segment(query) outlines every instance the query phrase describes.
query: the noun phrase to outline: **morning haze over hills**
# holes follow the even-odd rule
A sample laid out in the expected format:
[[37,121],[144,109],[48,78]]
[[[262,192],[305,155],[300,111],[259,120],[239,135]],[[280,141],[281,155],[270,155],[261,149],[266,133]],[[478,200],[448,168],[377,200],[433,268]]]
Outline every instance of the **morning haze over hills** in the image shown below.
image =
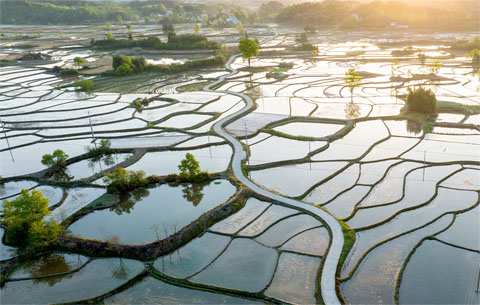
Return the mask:
[[480,304],[480,13],[478,0],[423,0],[373,1],[153,0],[0,0],[0,304],[293,304]]

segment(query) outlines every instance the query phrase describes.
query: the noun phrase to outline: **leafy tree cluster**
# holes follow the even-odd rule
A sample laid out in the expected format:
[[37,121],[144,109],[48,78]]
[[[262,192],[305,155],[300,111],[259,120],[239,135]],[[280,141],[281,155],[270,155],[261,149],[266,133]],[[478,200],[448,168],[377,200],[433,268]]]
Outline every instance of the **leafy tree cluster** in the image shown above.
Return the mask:
[[164,22],[162,26],[162,29],[164,33],[170,33],[175,32],[175,30],[173,24],[170,22]]
[[51,154],[46,154],[42,156],[42,158],[41,163],[46,166],[51,167],[55,166],[60,167],[65,167],[67,164],[67,160],[69,156],[63,151],[59,149],[57,149]]
[[82,1],[47,1],[13,0],[2,0],[0,14],[1,23],[12,24],[81,24],[87,22],[104,22],[110,20],[116,20],[118,15],[128,19],[136,12],[127,7],[111,3],[98,3]]
[[466,54],[466,57],[471,59],[473,65],[475,66],[479,66],[480,64],[480,50],[478,49],[473,49],[471,52]]
[[334,1],[324,1],[315,3],[311,2],[296,4],[286,7],[280,12],[276,18],[277,23],[278,22],[301,25],[333,25],[340,24],[342,20],[348,16],[349,11],[349,7],[342,2]]
[[469,41],[459,40],[461,41],[455,41],[450,44],[452,50],[465,51],[469,51],[475,49],[480,49],[480,36],[476,36],[473,40]]
[[156,65],[148,64],[143,57],[132,58],[128,56],[116,55],[114,57],[112,66],[117,76],[123,76],[132,73],[153,72],[164,73],[168,74],[194,70],[224,64],[225,62],[225,56],[219,55],[214,57],[190,60],[187,60],[184,64]]
[[[189,3],[181,4],[176,1],[162,0],[136,1],[126,1],[68,0],[1,0],[0,19],[2,23],[11,24],[77,24],[94,23],[117,22],[121,24],[128,20],[138,23],[141,18],[145,17],[146,23],[153,23],[162,24],[166,19],[173,23],[192,21],[203,14],[207,16],[205,23],[211,24],[215,23],[221,24],[225,18],[233,13],[240,21],[245,21],[247,16],[239,6],[220,3]],[[164,16],[168,10],[173,12],[170,16],[161,18],[159,14]],[[154,20],[149,21],[151,14],[154,14]],[[231,12],[225,13],[226,8]]]
[[409,4],[398,1],[372,1],[368,3],[356,4],[352,2],[331,0],[333,1],[309,2],[291,5],[286,7],[279,12],[276,18],[277,22],[299,25],[340,25],[345,28],[365,27],[368,28],[391,28],[391,22],[407,25],[414,28],[460,30],[478,30],[478,21],[480,18],[480,12],[478,8],[478,2],[475,7],[474,1],[449,1],[441,6],[430,3]]
[[31,247],[33,248],[47,246],[57,240],[58,236],[63,229],[55,220],[45,221],[44,217],[52,214],[48,208],[49,200],[43,196],[43,193],[37,190],[30,191],[25,189],[21,191],[21,194],[13,200],[4,200],[0,213],[4,215],[0,220],[0,225],[7,227],[6,234],[6,240],[16,245],[24,247]]
[[104,40],[98,40],[92,39],[91,42],[92,46],[105,49],[117,49],[141,47],[141,48],[161,50],[181,50],[204,49],[216,49],[220,46],[214,41],[210,41],[205,37],[201,35],[193,35],[191,34],[177,35],[171,31],[168,36],[168,42],[164,43],[157,37],[150,37],[142,39],[133,40],[127,39],[116,39],[112,38]]
[[270,21],[275,19],[275,18],[278,14],[284,7],[285,6],[281,3],[277,1],[271,1],[267,3],[263,3],[260,7],[258,11],[259,16],[265,21]]
[[124,76],[132,72],[137,73],[143,73],[148,65],[144,57],[133,57],[118,55],[114,55],[113,58],[112,66],[115,72],[115,76]]
[[123,193],[133,189],[145,186],[148,184],[148,180],[144,171],[130,171],[123,168],[118,168],[106,174],[103,179],[107,187],[107,191],[110,193]]
[[452,1],[438,5],[426,3],[421,3],[421,1],[417,4],[403,3],[399,1],[389,1],[387,2],[373,1],[352,8],[351,13],[357,14],[361,19],[358,24],[363,27],[373,27],[378,28],[385,27],[389,27],[391,22],[395,22],[417,28],[444,29],[452,30],[457,29],[478,28],[479,13],[478,6],[474,9],[462,2],[467,1]]
[[408,94],[406,100],[407,111],[425,114],[435,114],[437,107],[437,100],[435,95],[432,90],[423,88],[424,87],[420,87],[413,90],[410,88],[408,88]]

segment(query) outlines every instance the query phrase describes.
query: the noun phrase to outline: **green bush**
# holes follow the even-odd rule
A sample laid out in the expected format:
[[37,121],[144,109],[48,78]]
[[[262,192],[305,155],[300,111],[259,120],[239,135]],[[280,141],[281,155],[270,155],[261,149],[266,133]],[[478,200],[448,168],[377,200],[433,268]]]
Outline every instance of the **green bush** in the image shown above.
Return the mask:
[[73,85],[75,86],[73,87],[79,87],[81,91],[87,92],[91,92],[93,90],[94,86],[94,82],[91,80],[82,79],[80,80],[75,80]]
[[63,228],[54,220],[47,222],[43,218],[51,214],[48,208],[49,200],[43,196],[42,192],[33,189],[31,193],[27,190],[22,190],[20,195],[12,201],[4,200],[3,207],[0,212],[4,216],[0,220],[0,225],[7,226],[6,235],[6,240],[22,247],[28,246],[33,248],[45,246],[55,242]]
[[128,74],[132,71],[133,71],[130,65],[129,65],[125,63],[119,66],[115,69],[115,75],[118,76],[124,76]]
[[420,87],[413,90],[410,88],[408,88],[408,93],[406,101],[407,111],[411,112],[415,112],[425,114],[432,114],[436,113],[437,104],[437,100],[435,95],[432,90],[423,88],[424,87]]
[[107,186],[108,193],[122,193],[136,188],[145,186],[148,184],[148,180],[146,179],[146,175],[144,171],[130,171],[123,168],[118,168],[113,171],[106,174],[105,175],[103,180]]
[[282,69],[289,69],[293,68],[294,64],[290,62],[282,62],[279,64],[279,68]]
[[91,154],[92,155],[103,155],[109,153],[111,150],[111,141],[108,139],[101,139],[99,144],[96,148],[88,147],[87,148],[87,153]]
[[76,65],[80,65],[85,63],[85,60],[83,58],[79,57],[75,57],[74,60],[73,60]]
[[51,154],[47,154],[43,155],[42,160],[42,164],[49,167],[55,166],[64,167],[67,165],[66,161],[69,157],[66,153],[59,149],[57,149]]

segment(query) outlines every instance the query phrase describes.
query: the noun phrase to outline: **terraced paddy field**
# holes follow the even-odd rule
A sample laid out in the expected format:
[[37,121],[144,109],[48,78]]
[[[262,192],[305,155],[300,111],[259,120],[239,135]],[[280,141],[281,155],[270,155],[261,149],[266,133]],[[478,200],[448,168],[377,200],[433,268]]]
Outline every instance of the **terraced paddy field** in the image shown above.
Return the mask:
[[[44,27],[40,37],[30,39],[35,51],[53,55],[51,60],[19,62],[15,59],[22,51],[15,48],[16,42],[2,41],[2,57],[6,60],[0,69],[1,146],[0,151],[0,200],[12,200],[24,189],[40,190],[49,199],[50,216],[70,231],[54,248],[30,255],[6,243],[0,247],[2,274],[1,300],[4,304],[101,302],[106,303],[178,303],[233,304],[273,302],[299,304],[325,303],[370,304],[479,304],[478,281],[480,269],[480,107],[479,78],[473,72],[471,61],[444,46],[450,35],[429,36],[431,45],[414,46],[412,55],[397,57],[392,55],[393,48],[378,47],[383,40],[373,33],[319,32],[309,38],[318,48],[318,55],[288,49],[295,45],[297,30],[273,26],[249,31],[250,36],[261,40],[260,56],[253,58],[251,68],[237,56],[232,56],[226,66],[178,74],[140,74],[122,78],[98,75],[110,67],[112,52],[90,49],[88,42],[94,30],[102,35],[102,29],[90,27]],[[157,182],[119,197],[107,192],[102,176],[117,168],[144,171]],[[408,88],[432,88],[438,101],[438,114],[434,119],[402,112]],[[95,92],[76,92],[71,78],[61,78],[49,69],[56,65],[70,67],[77,56],[83,56],[91,66],[82,77],[95,78]],[[166,177],[179,171],[177,166],[188,151],[213,178],[206,182],[171,183]],[[41,161],[43,155],[56,149],[61,149],[70,156],[64,174],[56,177]],[[239,40],[234,28],[211,33],[211,38],[233,46]],[[97,159],[85,152],[103,139],[111,140],[111,151]],[[345,73],[352,67],[363,77],[360,85],[351,92],[344,82]],[[193,54],[151,54],[151,60],[185,60]],[[270,76],[283,62],[293,63],[279,78]],[[153,26],[138,27],[138,36],[147,36],[159,30]],[[150,102],[139,110],[133,102],[139,97]],[[25,35],[37,31],[32,27],[15,28]],[[432,74],[431,67],[438,58],[442,66]],[[418,52],[428,55],[423,64],[417,56]],[[192,25],[183,25],[178,31],[189,31]],[[118,29],[114,35],[126,35],[126,30]],[[2,27],[7,34],[15,29]]]

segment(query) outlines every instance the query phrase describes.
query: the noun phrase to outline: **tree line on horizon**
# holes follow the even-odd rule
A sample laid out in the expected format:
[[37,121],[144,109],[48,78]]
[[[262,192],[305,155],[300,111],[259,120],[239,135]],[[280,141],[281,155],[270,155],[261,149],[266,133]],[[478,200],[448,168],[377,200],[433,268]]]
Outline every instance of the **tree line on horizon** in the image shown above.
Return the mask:
[[0,12],[0,18],[3,24],[74,24],[108,22],[115,22],[120,20],[139,22],[142,17],[146,23],[164,24],[167,18],[169,23],[187,22],[196,20],[200,23],[210,26],[225,26],[227,17],[232,16],[242,23],[268,22],[270,21],[303,26],[308,25],[317,27],[326,26],[339,26],[346,29],[359,28],[390,28],[392,22],[414,28],[448,30],[478,30],[478,20],[480,20],[480,8],[475,1],[461,1],[447,0],[441,3],[433,2],[422,3],[416,2],[409,3],[394,1],[348,2],[333,0],[327,0],[320,2],[306,2],[285,6],[279,1],[272,1],[262,4],[258,10],[251,10],[229,3],[188,3],[172,0],[158,0],[119,2],[112,2],[80,0],[2,0],[2,8]]

